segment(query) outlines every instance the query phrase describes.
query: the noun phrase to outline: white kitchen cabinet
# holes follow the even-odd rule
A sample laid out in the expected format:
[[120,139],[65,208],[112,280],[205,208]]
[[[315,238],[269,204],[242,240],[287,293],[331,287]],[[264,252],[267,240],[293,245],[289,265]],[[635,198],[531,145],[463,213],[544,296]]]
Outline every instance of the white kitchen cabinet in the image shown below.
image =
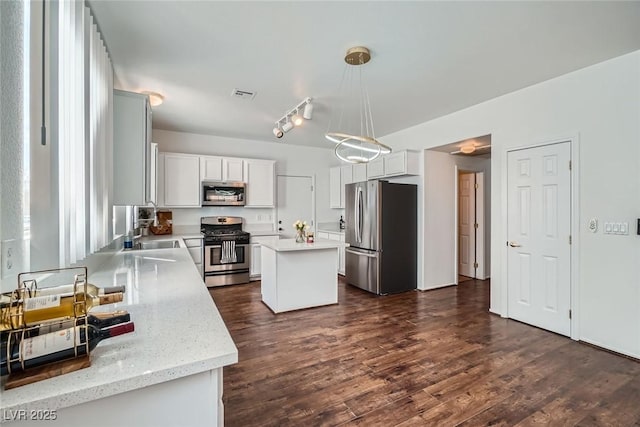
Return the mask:
[[382,157],[380,157],[372,162],[367,163],[367,179],[374,179],[382,177],[385,175],[384,170],[384,161]]
[[261,276],[261,244],[267,242],[271,242],[275,241],[279,239],[279,235],[269,235],[265,236],[251,236],[250,241],[251,248],[250,271],[250,280],[260,280]]
[[246,184],[246,198],[245,207],[252,207],[271,208],[275,207],[275,161],[269,160],[244,159],[244,175],[243,179]]
[[360,182],[367,181],[367,164],[365,163],[361,163],[357,164],[353,164],[352,167],[352,182]]
[[151,137],[152,114],[147,95],[117,90],[113,91],[113,204],[121,206],[145,205],[150,201],[156,202],[155,191],[156,182],[152,179],[155,168],[153,165]]
[[345,208],[345,185],[354,182],[353,175],[352,165],[344,165],[330,168],[330,208]]
[[244,160],[241,158],[222,158],[222,181],[235,181],[242,182],[244,179]]
[[341,187],[341,171],[340,167],[332,167],[329,171],[329,190],[330,208],[341,208],[341,196],[342,192]]
[[214,181],[218,181],[229,182],[227,181],[241,182],[245,181],[245,164],[244,159],[240,158],[213,156],[200,156],[200,170],[201,180]]
[[169,207],[201,207],[200,192],[200,157],[195,155],[172,153],[164,153],[164,175],[163,179],[164,191],[164,206]]
[[404,150],[383,156],[367,164],[367,175],[368,179],[372,179],[389,177],[407,175],[419,175],[419,151]]
[[191,257],[199,272],[201,277],[203,277],[203,266],[202,262],[203,252],[203,238],[185,238],[184,241],[187,247]]
[[223,181],[223,166],[222,168],[223,159],[222,157],[212,156],[200,156],[200,170],[201,180],[214,181]]
[[[318,231],[316,234],[317,238],[323,239],[327,239],[336,241],[345,242],[345,238],[344,233],[332,232],[322,231]],[[343,247],[338,249],[338,253],[339,257],[338,262],[338,274],[345,275],[345,248]]]

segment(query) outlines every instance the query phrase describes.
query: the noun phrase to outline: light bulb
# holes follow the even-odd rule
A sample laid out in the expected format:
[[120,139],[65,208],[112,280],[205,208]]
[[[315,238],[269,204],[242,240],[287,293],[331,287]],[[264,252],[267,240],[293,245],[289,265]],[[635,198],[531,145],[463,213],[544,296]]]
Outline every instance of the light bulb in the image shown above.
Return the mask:
[[282,138],[282,137],[284,133],[280,127],[277,126],[273,128],[274,137],[275,135],[276,137],[277,138]]
[[464,153],[465,154],[470,154],[474,152],[475,150],[475,146],[471,145],[472,146],[464,146],[460,148],[460,152]]
[[292,122],[294,126],[300,126],[303,122],[303,118],[297,112],[292,116],[291,117],[291,122]]

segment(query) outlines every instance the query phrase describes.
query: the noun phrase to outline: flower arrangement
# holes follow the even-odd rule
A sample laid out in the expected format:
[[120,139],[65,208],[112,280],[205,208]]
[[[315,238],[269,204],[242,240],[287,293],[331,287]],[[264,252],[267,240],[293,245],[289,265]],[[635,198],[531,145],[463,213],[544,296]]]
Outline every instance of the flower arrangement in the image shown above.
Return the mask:
[[305,235],[304,237],[305,232],[308,228],[308,225],[306,221],[303,221],[297,220],[293,225],[296,231],[296,242],[300,243],[305,241]]
[[306,221],[303,221],[297,220],[293,225],[297,232],[301,232],[306,230],[308,229],[308,225]]

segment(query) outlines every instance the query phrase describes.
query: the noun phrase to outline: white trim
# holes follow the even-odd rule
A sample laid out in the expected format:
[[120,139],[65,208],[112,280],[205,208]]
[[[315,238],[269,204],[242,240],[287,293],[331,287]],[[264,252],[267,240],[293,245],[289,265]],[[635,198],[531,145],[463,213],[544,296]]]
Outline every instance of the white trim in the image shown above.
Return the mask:
[[484,196],[485,198],[485,183],[484,172],[475,172],[475,182],[477,186],[475,197],[475,221],[478,225],[477,229],[475,230],[476,262],[478,266],[475,270],[475,278],[482,280],[486,280],[485,257],[486,228],[485,205]]
[[459,283],[459,247],[458,249],[459,241],[459,214],[458,210],[459,194],[459,173],[460,173],[458,165],[454,163],[454,230],[453,234],[454,238],[454,268],[454,284],[457,286]]
[[[503,151],[502,156],[503,164],[501,182],[502,218],[507,218],[508,210],[507,196],[508,188],[508,173],[506,173],[508,166],[507,157],[509,152],[541,147],[568,142],[570,147],[570,159],[572,167],[570,177],[571,205],[570,224],[570,231],[572,238],[570,249],[570,308],[572,315],[570,322],[570,338],[580,340],[579,329],[579,270],[579,174],[579,133],[576,132],[568,136],[555,138],[542,142],[507,149]],[[502,317],[509,318],[508,307],[508,256],[506,243],[508,239],[508,226],[507,221],[503,221],[501,225],[502,240],[505,244],[502,248],[501,279],[501,301],[503,305]]]

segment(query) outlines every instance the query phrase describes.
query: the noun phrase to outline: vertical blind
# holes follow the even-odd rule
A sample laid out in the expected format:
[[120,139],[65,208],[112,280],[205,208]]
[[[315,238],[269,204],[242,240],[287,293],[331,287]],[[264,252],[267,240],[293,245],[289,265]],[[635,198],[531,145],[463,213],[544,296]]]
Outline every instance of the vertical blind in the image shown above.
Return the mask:
[[58,80],[52,84],[57,85],[57,101],[53,108],[57,108],[58,118],[56,139],[58,148],[59,231],[60,266],[69,266],[105,246],[112,236],[111,190],[112,166],[112,100],[113,78],[112,66],[104,43],[89,10],[82,1],[63,0],[56,3],[58,8],[58,21],[56,26],[58,45]]

